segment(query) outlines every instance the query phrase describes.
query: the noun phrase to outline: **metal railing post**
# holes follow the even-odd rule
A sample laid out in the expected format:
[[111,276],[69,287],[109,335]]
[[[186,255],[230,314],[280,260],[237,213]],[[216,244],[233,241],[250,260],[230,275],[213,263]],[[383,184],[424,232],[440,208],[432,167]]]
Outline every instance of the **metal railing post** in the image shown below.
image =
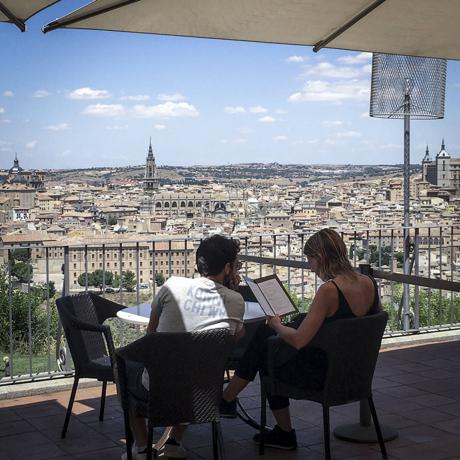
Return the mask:
[[[420,299],[419,286],[415,285],[414,288],[414,323],[413,328],[418,330],[420,326],[420,304],[419,306]],[[414,253],[413,251],[415,276],[419,276],[419,227],[415,228],[414,243]]]

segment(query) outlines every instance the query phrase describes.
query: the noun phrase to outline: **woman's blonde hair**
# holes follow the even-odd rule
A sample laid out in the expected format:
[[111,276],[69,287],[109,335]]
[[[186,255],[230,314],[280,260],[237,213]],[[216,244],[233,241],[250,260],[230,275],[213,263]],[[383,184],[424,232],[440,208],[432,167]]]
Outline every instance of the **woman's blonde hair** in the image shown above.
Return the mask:
[[341,274],[349,276],[353,278],[357,276],[351,265],[347,255],[347,249],[342,239],[338,233],[333,230],[327,228],[319,231],[312,235],[307,241],[304,247],[304,254],[308,257],[314,257],[318,263],[318,274],[322,280],[332,279]]

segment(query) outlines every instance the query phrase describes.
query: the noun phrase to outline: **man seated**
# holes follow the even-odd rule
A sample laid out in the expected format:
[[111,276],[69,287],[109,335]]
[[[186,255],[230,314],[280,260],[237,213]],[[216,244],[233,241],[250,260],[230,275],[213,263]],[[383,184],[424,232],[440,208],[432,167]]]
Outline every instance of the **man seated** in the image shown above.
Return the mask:
[[[220,235],[214,235],[202,241],[196,252],[196,265],[201,277],[194,279],[179,277],[170,277],[161,288],[152,303],[152,308],[147,333],[164,332],[185,332],[198,331],[216,328],[228,328],[237,340],[244,334],[243,319],[245,305],[242,296],[236,291],[240,281],[238,271],[241,265],[237,258],[239,250],[239,242]],[[128,363],[129,392],[136,398],[144,401],[148,399],[149,377],[147,371],[135,363]],[[135,441],[133,448],[133,459],[142,460],[146,458],[147,437],[146,420],[131,412],[130,422]],[[185,458],[185,452],[180,443],[185,428],[183,424],[173,427],[168,440],[157,455],[172,458]],[[123,454],[122,459],[126,459],[127,454]]]

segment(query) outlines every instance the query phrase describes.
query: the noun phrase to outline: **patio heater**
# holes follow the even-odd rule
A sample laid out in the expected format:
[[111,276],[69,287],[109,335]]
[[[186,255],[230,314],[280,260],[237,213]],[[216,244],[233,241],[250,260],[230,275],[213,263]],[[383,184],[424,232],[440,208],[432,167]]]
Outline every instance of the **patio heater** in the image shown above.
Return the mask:
[[[447,61],[442,59],[374,53],[372,63],[372,73],[370,107],[370,116],[380,118],[404,119],[404,157],[403,176],[404,214],[403,229],[404,251],[404,275],[410,275],[410,199],[410,119],[423,120],[440,119],[444,117],[445,90]],[[409,285],[404,283],[402,304],[403,308],[403,329],[407,331],[410,327],[409,314]]]
[[[439,119],[444,117],[444,108],[447,60],[441,59],[373,53],[370,110],[370,117],[404,119],[404,166],[403,170],[404,184],[403,188],[404,200],[404,219],[403,228],[404,250],[404,274],[410,275],[410,263],[409,259],[410,245],[410,119],[422,120]],[[371,422],[370,410],[367,401],[363,400],[360,404],[360,419],[359,423],[337,426],[333,433],[337,438],[348,441],[361,443],[376,442],[377,438]],[[403,329],[407,331],[410,327],[409,318],[409,285],[404,283],[403,296]],[[384,441],[395,439],[398,435],[397,431],[388,426],[381,425]]]

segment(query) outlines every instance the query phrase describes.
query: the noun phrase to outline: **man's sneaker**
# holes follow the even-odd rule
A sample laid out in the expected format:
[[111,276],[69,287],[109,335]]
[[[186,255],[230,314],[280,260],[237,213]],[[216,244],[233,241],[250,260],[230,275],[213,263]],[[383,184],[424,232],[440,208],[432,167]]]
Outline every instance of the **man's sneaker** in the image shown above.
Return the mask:
[[223,418],[236,418],[237,416],[237,401],[236,399],[232,401],[227,401],[221,397],[221,401],[219,406],[220,416]]
[[[146,448],[139,452],[136,447],[137,446],[133,445],[131,450],[132,454],[132,459],[135,460],[146,460],[147,458],[147,450]],[[121,459],[122,460],[127,460],[128,457],[126,452],[122,454]]]
[[157,451],[157,457],[164,457],[176,459],[186,459],[186,452],[182,445],[173,438],[169,438],[166,442],[162,448]]
[[[264,439],[264,446],[269,447],[276,448],[284,450],[295,450],[297,447],[296,434],[294,429],[289,432],[283,431],[277,424],[273,429],[265,432]],[[253,438],[255,442],[260,443],[260,433],[257,433]]]

